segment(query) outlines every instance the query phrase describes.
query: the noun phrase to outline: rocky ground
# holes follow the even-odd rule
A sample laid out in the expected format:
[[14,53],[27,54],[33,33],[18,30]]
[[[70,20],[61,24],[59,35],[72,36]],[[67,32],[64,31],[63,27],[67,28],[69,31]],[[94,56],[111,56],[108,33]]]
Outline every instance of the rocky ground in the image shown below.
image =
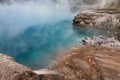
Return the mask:
[[82,11],[76,16],[75,17],[73,21],[74,26],[77,27],[92,28],[98,29],[104,31],[110,35],[111,36],[116,38],[114,39],[116,39],[120,40],[120,9],[118,8],[105,8],[107,9],[103,8],[105,9],[94,9]]
[[112,37],[112,38],[105,37],[101,35],[97,36],[93,36],[92,38],[88,37],[87,37],[83,40],[82,41],[84,45],[93,45],[96,46],[94,45],[102,46],[110,48],[115,48],[120,49],[120,42],[114,39],[116,38]]
[[63,60],[59,62],[59,63],[52,67],[52,70],[54,70],[58,71],[60,75],[64,77],[64,80],[120,80],[120,60],[119,62],[120,54],[120,49],[114,49],[98,46],[81,46],[77,47],[77,48],[67,52],[64,54],[66,55]]
[[52,66],[47,70],[41,70],[33,71],[29,68],[17,63],[16,63],[14,59],[5,55],[0,54],[0,80],[120,80],[120,59],[119,61],[120,55],[120,49],[110,48],[105,47],[98,45],[88,45],[84,46],[79,46],[67,51],[65,51],[63,55],[60,56],[58,56],[63,58],[59,59],[57,63]]
[[38,73],[37,71],[34,71],[27,67],[18,63],[12,58],[6,55],[0,54],[0,80],[63,80],[61,76],[56,73],[53,74],[54,71],[50,72],[52,71],[47,71],[39,70],[39,72],[43,72],[42,73]]
[[31,69],[20,64],[16,63],[14,59],[8,56],[1,54],[0,55],[0,80],[34,80],[32,79],[38,80],[36,79],[37,75],[36,77],[35,73],[33,73]]

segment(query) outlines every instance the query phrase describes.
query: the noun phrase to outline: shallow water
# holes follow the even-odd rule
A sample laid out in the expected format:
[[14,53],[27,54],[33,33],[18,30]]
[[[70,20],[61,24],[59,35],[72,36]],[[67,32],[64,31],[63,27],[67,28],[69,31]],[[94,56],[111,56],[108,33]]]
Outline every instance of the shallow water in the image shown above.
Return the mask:
[[21,63],[30,67],[34,69],[41,68],[48,66],[53,61],[56,54],[65,50],[72,47],[80,44],[79,41],[80,40],[87,36],[98,35],[102,33],[96,30],[81,29],[77,30],[73,29],[72,22],[72,21],[74,14],[71,12],[66,10],[66,11],[54,8],[49,7],[49,6],[29,4],[23,5],[15,4],[11,4],[13,5],[1,5],[0,8],[0,16],[1,14],[0,21],[0,53],[4,53],[13,57],[17,60],[17,62]]

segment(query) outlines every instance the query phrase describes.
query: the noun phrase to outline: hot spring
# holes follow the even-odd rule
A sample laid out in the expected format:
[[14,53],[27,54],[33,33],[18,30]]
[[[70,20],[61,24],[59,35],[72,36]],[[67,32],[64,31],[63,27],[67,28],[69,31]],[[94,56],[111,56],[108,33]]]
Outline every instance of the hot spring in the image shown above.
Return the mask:
[[80,40],[87,36],[98,35],[99,33],[98,31],[88,30],[84,29],[74,30],[72,24],[72,20],[74,16],[74,13],[69,10],[68,7],[69,6],[63,6],[63,4],[59,4],[53,5],[53,3],[47,2],[46,3],[47,0],[44,1],[46,2],[39,3],[35,3],[31,2],[27,3],[15,3],[15,2],[12,4],[1,4],[0,7],[0,53],[3,53],[13,57],[17,60],[16,61],[20,63],[30,67],[34,69],[38,68],[42,68],[48,66],[53,61],[55,56],[60,52],[72,47],[80,44],[79,41]]

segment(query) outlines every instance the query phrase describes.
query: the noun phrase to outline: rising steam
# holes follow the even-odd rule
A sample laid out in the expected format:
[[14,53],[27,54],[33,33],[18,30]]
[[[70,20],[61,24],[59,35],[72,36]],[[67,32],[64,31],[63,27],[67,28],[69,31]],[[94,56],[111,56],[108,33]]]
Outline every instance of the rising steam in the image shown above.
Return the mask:
[[[74,12],[80,11],[82,9],[89,6],[94,6],[99,3],[100,6],[104,6],[106,4],[106,0],[83,0],[49,0],[17,0],[0,0],[3,2],[0,5],[0,37],[1,39],[0,39],[1,43],[3,43],[2,40],[4,41],[4,37],[7,41],[10,38],[18,36],[21,34],[22,34],[28,29],[34,26],[39,26],[39,29],[43,28],[46,24],[48,25],[52,25],[62,21],[69,20],[73,21],[72,20],[72,19],[74,16]],[[93,2],[88,2],[91,1]],[[7,4],[2,4],[5,3]],[[94,4],[91,4],[92,3]]]
[[[82,0],[0,0],[1,1],[0,8],[0,52],[9,54],[23,63],[30,65],[31,65],[32,62],[36,67],[36,63],[39,66],[43,66],[47,64],[52,57],[50,57],[51,55],[51,53],[59,51],[64,48],[71,45],[72,44],[77,42],[78,37],[73,30],[71,24],[72,26],[71,22],[74,16],[78,12],[82,9],[88,7],[94,6],[99,3],[97,2],[93,3],[95,4],[88,3],[90,2],[85,2]],[[106,2],[103,0],[99,4],[103,6]],[[82,30],[83,35],[82,33],[80,36],[84,37],[84,30]],[[89,1],[91,0],[86,0]]]
[[[63,6],[63,4],[54,4],[53,2],[49,3],[49,0],[45,1],[41,3],[30,2],[24,3],[11,2],[13,3],[9,5],[0,5],[0,13],[1,11],[0,16],[1,14],[0,23],[0,30],[1,30],[0,34],[8,34],[6,35],[11,36],[19,34],[22,32],[23,32],[28,28],[35,25],[40,25],[51,24],[59,22],[61,20],[63,20],[63,15],[65,20],[66,19],[68,19],[70,17],[71,13],[70,13],[68,8],[66,7],[68,6]],[[61,11],[62,13],[62,14],[61,16]],[[66,4],[68,3],[63,3]]]

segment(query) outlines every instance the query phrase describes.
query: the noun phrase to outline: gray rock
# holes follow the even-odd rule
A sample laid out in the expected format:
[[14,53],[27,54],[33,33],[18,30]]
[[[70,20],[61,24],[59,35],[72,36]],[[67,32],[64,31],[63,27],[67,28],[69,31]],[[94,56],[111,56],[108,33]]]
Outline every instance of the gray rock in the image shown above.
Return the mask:
[[[73,21],[73,25],[76,27],[92,28],[98,29],[103,31],[110,35],[111,36],[116,38],[114,39],[116,39],[120,40],[120,10],[118,9],[110,9],[112,10],[106,9],[96,9],[92,10],[87,10],[80,12],[81,13],[76,16],[75,17]],[[86,24],[82,25],[84,24],[80,24],[82,23],[81,22]]]
[[93,36],[93,38],[90,38],[88,37],[83,40],[83,44],[86,45],[97,45],[111,48],[118,48],[119,50],[120,46],[120,42],[116,40],[112,37],[113,38],[109,38],[99,35],[101,36]]

